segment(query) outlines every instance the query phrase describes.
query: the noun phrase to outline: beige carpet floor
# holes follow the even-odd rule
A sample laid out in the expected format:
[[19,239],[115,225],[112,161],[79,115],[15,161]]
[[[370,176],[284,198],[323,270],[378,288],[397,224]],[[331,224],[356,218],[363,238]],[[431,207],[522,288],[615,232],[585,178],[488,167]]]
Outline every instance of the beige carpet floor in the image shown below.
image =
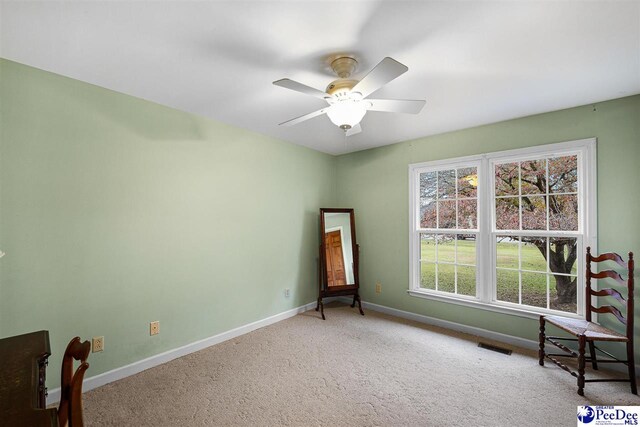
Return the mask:
[[577,396],[574,378],[554,366],[539,367],[534,352],[518,349],[510,356],[478,348],[477,338],[384,315],[369,310],[364,317],[348,306],[336,302],[326,307],[327,321],[322,321],[314,310],[308,312],[88,392],[83,400],[87,426],[268,426],[272,425],[295,426],[575,426],[577,405],[640,405],[640,398],[631,394],[626,383],[588,383],[585,397]]

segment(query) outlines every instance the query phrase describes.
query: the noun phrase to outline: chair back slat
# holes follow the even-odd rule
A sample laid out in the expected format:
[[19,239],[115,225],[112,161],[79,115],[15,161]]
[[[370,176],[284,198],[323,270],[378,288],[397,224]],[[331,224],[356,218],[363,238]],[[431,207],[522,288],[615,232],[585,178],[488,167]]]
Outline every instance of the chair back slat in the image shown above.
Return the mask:
[[605,253],[598,256],[592,256],[591,259],[594,262],[601,262],[609,260],[613,261],[617,263],[621,266],[626,268],[626,265],[621,256],[616,253]]
[[[634,309],[634,291],[633,272],[634,268],[633,253],[629,252],[628,262],[626,264],[621,256],[616,253],[605,253],[598,256],[591,256],[590,247],[587,247],[586,262],[586,284],[587,290],[586,309],[586,320],[591,321],[591,312],[613,314],[618,320],[626,326],[626,337],[633,343]],[[625,299],[620,292],[614,289],[605,289],[597,291],[592,289],[591,280],[592,279],[604,279],[609,278],[614,280],[621,285],[627,286],[627,297]],[[592,272],[591,262],[603,262],[606,261],[613,261],[622,267],[626,267],[628,275],[626,281],[619,272],[611,270],[604,270],[596,273]],[[610,305],[603,305],[599,307],[592,306],[590,296],[597,296],[599,297],[610,296],[622,303],[626,305],[626,311],[624,316],[617,307]]]
[[620,274],[612,270],[606,270],[596,273],[592,273],[591,276],[592,278],[599,279],[610,278],[616,280],[619,284],[624,285],[626,285],[625,281]]
[[610,313],[614,315],[621,323],[625,325],[627,324],[627,320],[622,314],[619,309],[613,306],[607,306],[595,307],[591,306],[591,310],[592,312],[601,313]]
[[611,296],[623,304],[626,304],[626,300],[619,291],[616,290],[611,288],[606,288],[608,289],[604,289],[597,291],[592,290],[590,295],[599,296]]

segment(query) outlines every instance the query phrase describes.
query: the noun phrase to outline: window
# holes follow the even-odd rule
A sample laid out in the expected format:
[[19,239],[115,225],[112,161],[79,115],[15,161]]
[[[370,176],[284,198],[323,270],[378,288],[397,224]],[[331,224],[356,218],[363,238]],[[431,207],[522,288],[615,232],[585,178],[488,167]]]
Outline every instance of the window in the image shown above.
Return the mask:
[[411,211],[410,248],[410,294],[504,311],[518,311],[531,314],[560,312],[577,316],[583,315],[584,288],[582,258],[586,245],[594,246],[592,239],[595,235],[595,140],[591,139],[456,159],[410,165],[410,207]]

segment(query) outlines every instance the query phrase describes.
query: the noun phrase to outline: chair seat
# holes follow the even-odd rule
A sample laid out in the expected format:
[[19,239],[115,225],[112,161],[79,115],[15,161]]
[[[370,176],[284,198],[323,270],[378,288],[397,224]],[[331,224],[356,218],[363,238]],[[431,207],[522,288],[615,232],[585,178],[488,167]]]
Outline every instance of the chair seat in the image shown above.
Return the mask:
[[567,332],[575,336],[584,335],[587,341],[614,341],[627,342],[628,338],[624,335],[602,326],[596,323],[590,322],[586,320],[570,318],[559,316],[544,316],[546,321]]

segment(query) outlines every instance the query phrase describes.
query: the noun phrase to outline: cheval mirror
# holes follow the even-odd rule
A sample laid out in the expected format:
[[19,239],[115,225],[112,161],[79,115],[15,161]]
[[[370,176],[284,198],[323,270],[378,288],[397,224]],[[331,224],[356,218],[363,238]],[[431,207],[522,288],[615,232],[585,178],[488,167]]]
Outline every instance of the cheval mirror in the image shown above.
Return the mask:
[[319,253],[319,294],[317,302],[316,311],[320,310],[323,319],[325,319],[323,301],[324,297],[347,296],[353,295],[352,308],[357,303],[361,315],[364,315],[358,290],[359,286],[358,261],[359,257],[359,247],[356,241],[354,210],[339,208],[320,208],[321,243]]

